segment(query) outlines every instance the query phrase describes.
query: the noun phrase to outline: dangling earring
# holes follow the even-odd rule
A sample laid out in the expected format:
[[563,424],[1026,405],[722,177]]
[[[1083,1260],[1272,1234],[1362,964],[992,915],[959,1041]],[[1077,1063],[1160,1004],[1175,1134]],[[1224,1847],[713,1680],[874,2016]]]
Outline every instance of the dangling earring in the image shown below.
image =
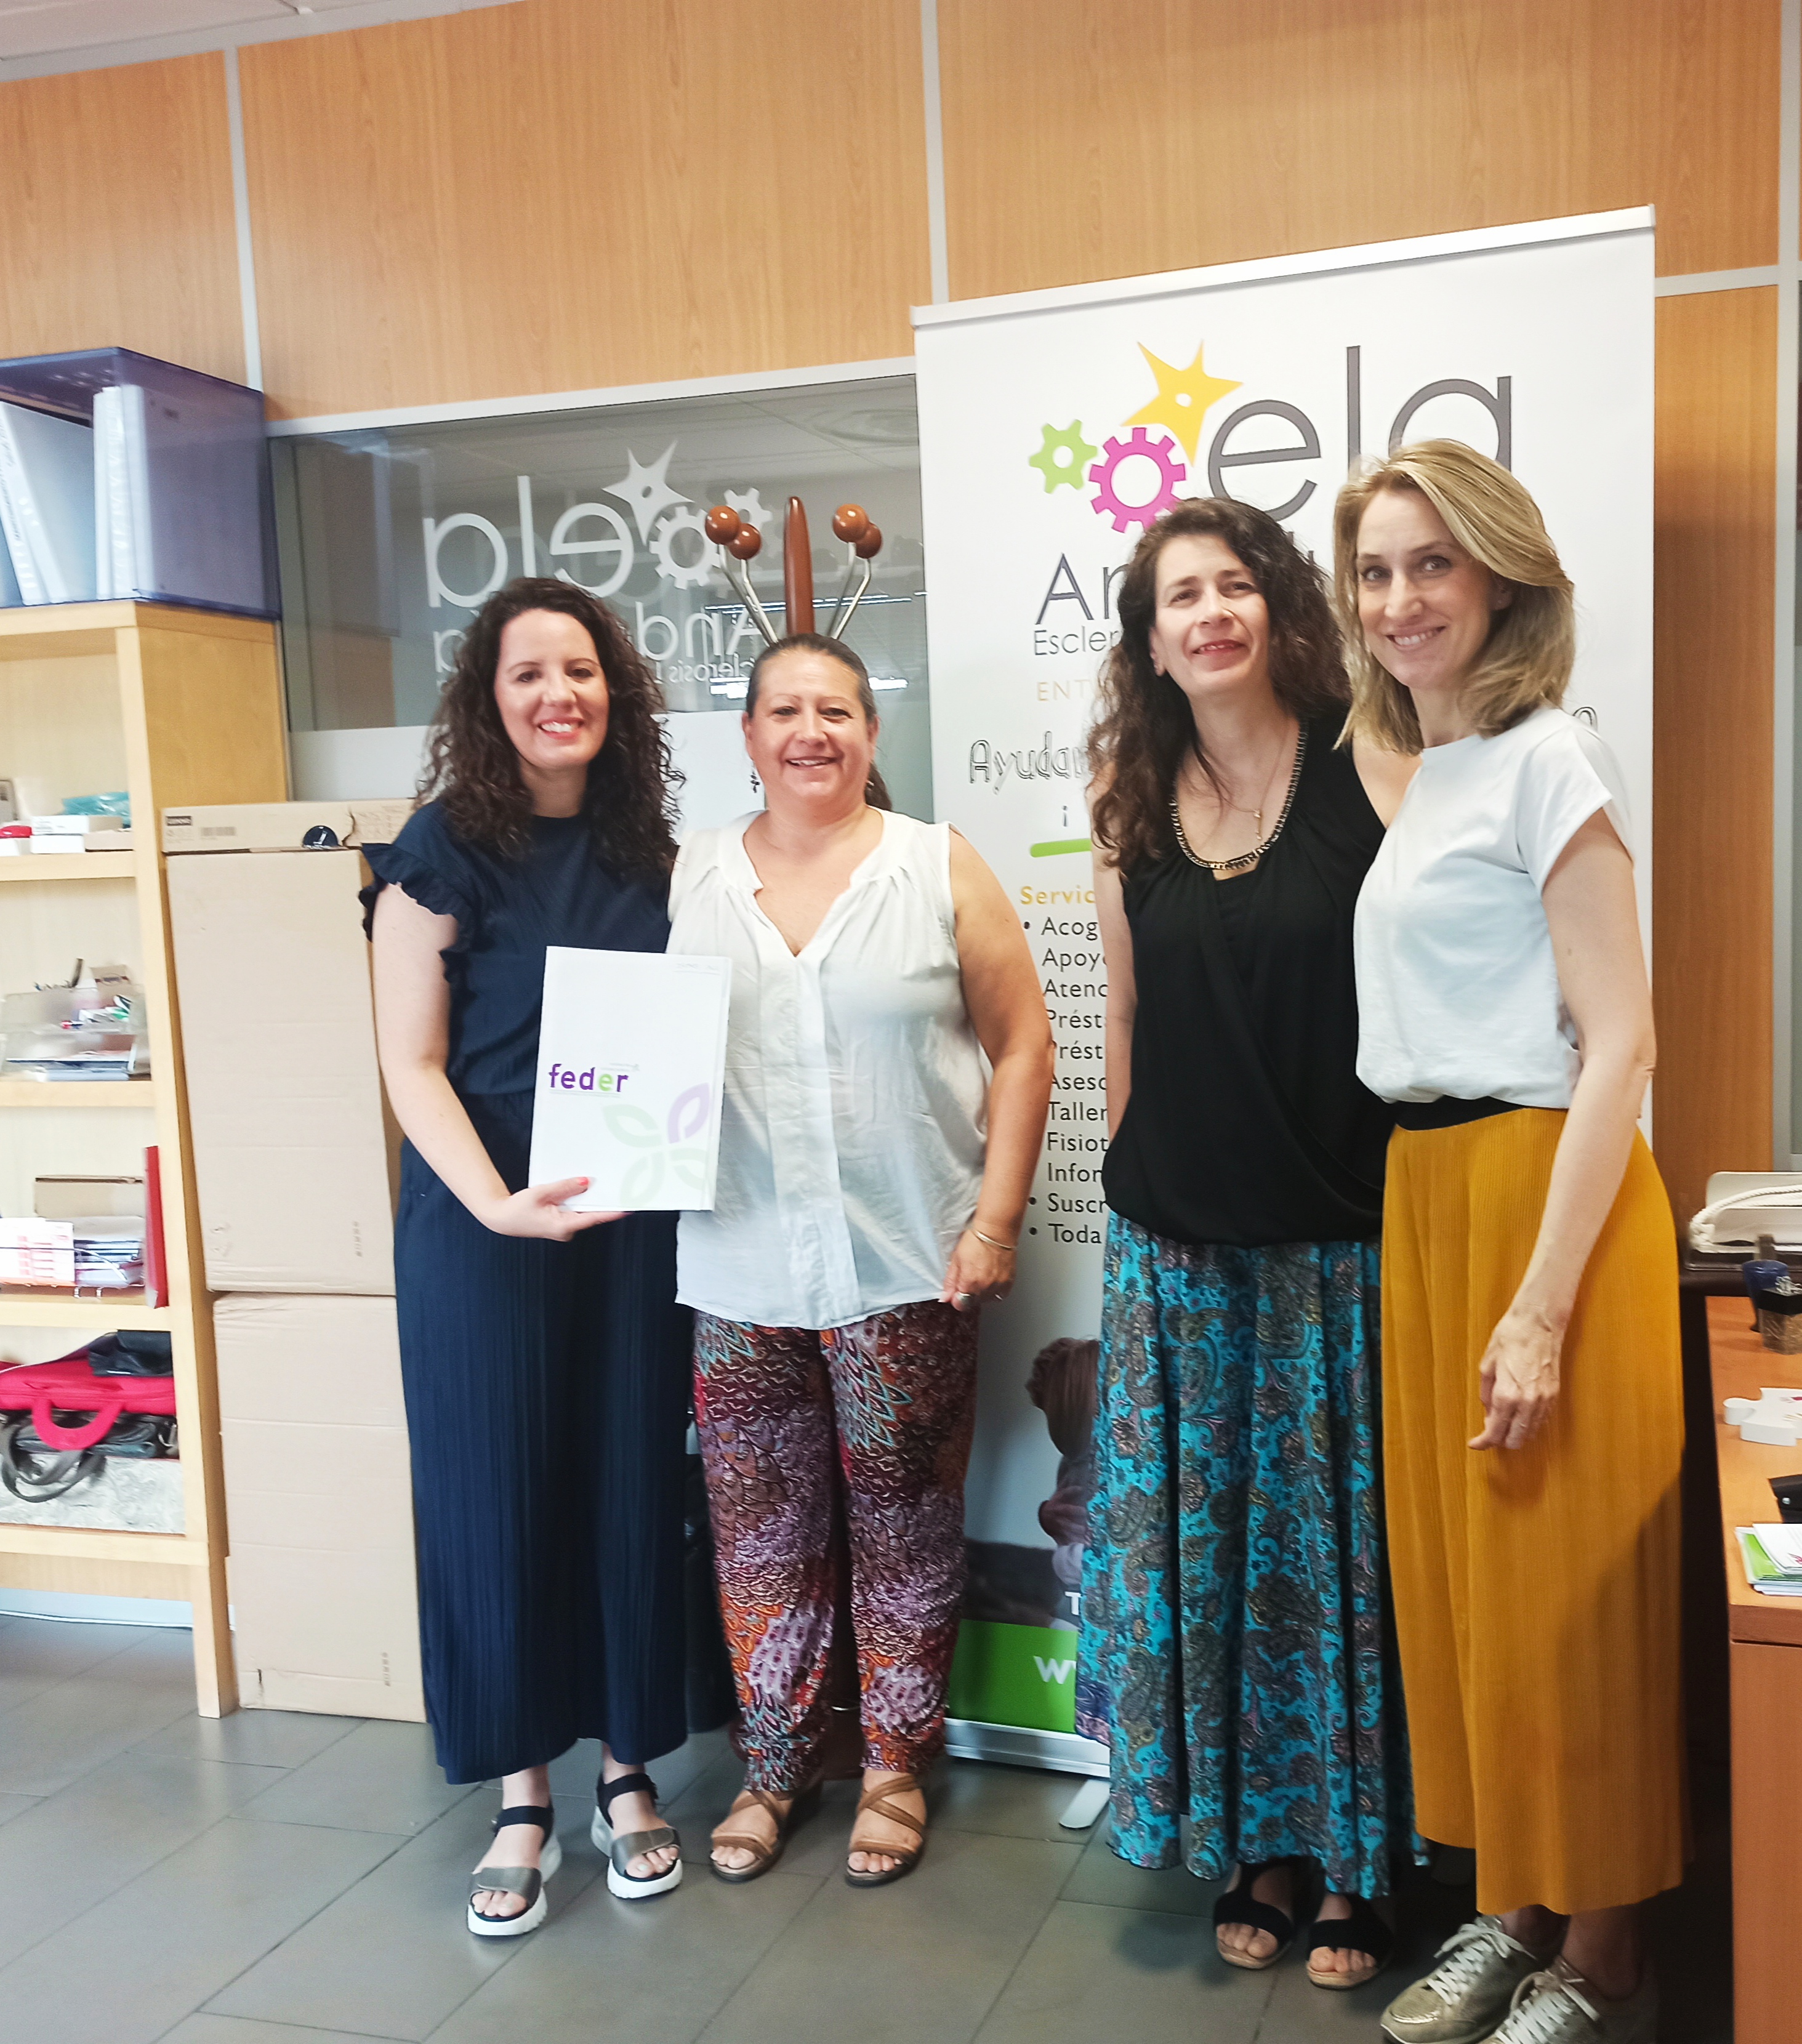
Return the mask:
[[751,791],[755,797],[762,792],[760,781],[754,767],[751,771],[749,776]]

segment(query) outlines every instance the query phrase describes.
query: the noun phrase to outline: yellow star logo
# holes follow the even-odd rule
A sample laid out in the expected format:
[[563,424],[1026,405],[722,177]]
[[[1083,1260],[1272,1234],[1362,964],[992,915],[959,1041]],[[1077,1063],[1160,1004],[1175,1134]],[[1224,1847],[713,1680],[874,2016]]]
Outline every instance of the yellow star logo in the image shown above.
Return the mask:
[[1214,402],[1242,386],[1239,382],[1210,376],[1205,368],[1201,344],[1190,366],[1181,371],[1162,361],[1141,344],[1141,352],[1158,382],[1157,396],[1124,423],[1129,426],[1152,425],[1164,427],[1178,440],[1191,461],[1194,459],[1205,414]]

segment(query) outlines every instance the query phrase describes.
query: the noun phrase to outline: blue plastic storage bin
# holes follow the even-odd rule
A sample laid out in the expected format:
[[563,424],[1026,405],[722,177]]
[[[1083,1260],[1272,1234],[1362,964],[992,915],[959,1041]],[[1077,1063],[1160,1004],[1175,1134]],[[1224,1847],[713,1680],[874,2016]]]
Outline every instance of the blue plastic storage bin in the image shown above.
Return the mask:
[[[0,401],[104,432],[91,479],[91,575],[81,595],[172,602],[255,617],[275,617],[279,609],[263,400],[259,392],[124,348],[106,348],[0,362]],[[80,466],[72,440],[40,457],[71,484]],[[75,534],[80,521],[79,503],[57,505],[65,536]],[[17,516],[0,533],[15,553],[22,542]],[[5,420],[0,417],[0,490],[7,482]],[[7,601],[34,600],[21,586],[6,590]],[[56,601],[40,578],[37,601]],[[39,441],[57,437],[40,428]]]

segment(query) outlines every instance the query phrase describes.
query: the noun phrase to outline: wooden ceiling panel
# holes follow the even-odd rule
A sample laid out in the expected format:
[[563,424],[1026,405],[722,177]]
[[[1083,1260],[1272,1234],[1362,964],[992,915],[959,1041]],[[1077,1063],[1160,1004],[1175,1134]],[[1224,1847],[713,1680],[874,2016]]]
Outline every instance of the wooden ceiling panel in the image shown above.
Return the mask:
[[241,55],[252,211],[271,410],[290,416],[532,394],[895,355],[911,350],[907,308],[928,294],[918,6],[911,0],[869,0],[855,9],[809,0],[754,11],[686,0],[629,10],[575,0],[521,0],[518,5],[244,49]]
[[10,357],[117,344],[240,382],[244,369],[223,59],[216,55],[0,83],[0,174],[6,195],[0,209],[0,356]]
[[1654,202],[1658,211],[1658,267],[1666,275],[1767,264],[1776,259],[1779,0],[1266,0],[1254,7],[1217,0],[939,0],[951,295],[976,296]]

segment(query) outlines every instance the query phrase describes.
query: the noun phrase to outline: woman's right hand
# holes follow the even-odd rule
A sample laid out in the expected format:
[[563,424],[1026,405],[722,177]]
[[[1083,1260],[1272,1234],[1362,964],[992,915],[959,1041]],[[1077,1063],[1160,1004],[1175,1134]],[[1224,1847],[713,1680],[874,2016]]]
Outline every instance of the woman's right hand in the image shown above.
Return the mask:
[[497,1203],[478,1216],[490,1231],[503,1235],[563,1242],[585,1230],[624,1218],[624,1212],[573,1212],[562,1204],[586,1190],[590,1181],[586,1178],[576,1178],[526,1188]]

